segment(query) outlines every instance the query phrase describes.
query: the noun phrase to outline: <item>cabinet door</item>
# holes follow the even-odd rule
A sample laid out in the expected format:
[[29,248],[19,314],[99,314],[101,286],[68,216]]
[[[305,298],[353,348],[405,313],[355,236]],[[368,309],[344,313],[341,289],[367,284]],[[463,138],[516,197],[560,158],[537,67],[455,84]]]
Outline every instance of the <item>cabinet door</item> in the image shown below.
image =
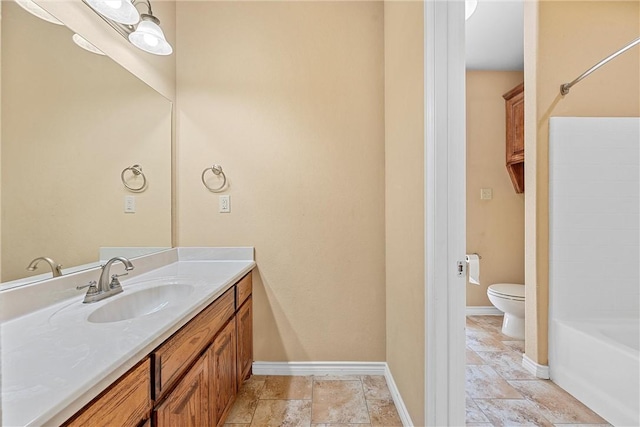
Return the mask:
[[510,164],[524,161],[524,84],[520,84],[504,95],[506,111],[506,163]]
[[506,132],[510,133],[508,140],[511,145],[510,149],[511,153],[511,161],[524,161],[524,93],[521,92],[512,99],[510,103],[510,129]]
[[237,349],[238,353],[237,357],[238,385],[238,389],[242,384],[242,383],[250,374],[252,366],[252,358],[253,354],[252,347],[253,343],[252,324],[252,297],[249,297],[239,310],[236,316],[237,320],[237,333],[238,345]]
[[235,303],[234,290],[230,289],[166,341],[152,353],[155,367],[154,378],[154,400],[161,400],[165,392],[170,389],[183,374],[185,368],[189,366],[209,345],[214,337],[223,326],[233,315],[235,311]]
[[150,362],[147,357],[142,363],[132,369],[112,385],[99,397],[91,403],[70,420],[63,425],[67,427],[90,426],[94,427],[107,426],[127,426],[134,427],[139,425],[144,419],[148,418],[151,410],[150,385]]
[[210,368],[211,372],[210,377],[211,382],[210,386],[211,400],[213,407],[211,411],[211,426],[222,426],[236,395],[237,387],[236,358],[236,321],[235,316],[219,334],[214,341],[208,353],[210,357]]
[[506,102],[506,167],[517,194],[524,192],[524,163],[525,159],[524,146],[524,84],[520,84],[507,93],[503,95]]
[[209,414],[209,364],[208,353],[205,353],[186,374],[178,384],[175,389],[168,394],[165,401],[155,410],[156,427],[194,427],[209,426],[210,419]]

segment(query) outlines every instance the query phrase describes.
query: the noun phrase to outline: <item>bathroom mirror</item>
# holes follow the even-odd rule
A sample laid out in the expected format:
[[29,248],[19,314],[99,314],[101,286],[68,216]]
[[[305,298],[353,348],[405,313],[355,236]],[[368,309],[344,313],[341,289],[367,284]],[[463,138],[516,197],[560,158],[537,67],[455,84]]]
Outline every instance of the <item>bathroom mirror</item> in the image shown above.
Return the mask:
[[[155,249],[171,247],[171,102],[108,57],[85,51],[72,41],[72,32],[64,26],[51,23],[30,14],[12,1],[1,1],[1,131],[0,148],[1,174],[0,183],[1,209],[0,234],[1,238],[0,275],[4,288],[52,277],[51,268],[43,261],[33,273],[27,270],[30,261],[38,257],[49,257],[61,264],[63,273],[93,266],[99,261],[101,247],[131,247]],[[133,192],[125,188],[121,178],[122,171],[139,164],[148,183],[143,192]],[[142,184],[142,177],[129,169],[124,174],[125,181],[135,189]],[[127,200],[129,209],[136,211],[124,213]],[[6,282],[24,279],[12,284]]]

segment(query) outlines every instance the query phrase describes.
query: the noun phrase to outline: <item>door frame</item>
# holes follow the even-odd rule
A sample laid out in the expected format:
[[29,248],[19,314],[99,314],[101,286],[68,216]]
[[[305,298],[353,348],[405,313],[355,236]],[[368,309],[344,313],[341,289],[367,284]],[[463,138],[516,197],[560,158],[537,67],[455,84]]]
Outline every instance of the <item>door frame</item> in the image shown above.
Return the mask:
[[[466,195],[465,36],[464,0],[425,0],[424,5],[425,142],[425,287],[425,359],[425,397],[425,419],[428,426],[465,425],[465,350],[466,264]],[[458,263],[462,266],[462,276],[457,275]]]

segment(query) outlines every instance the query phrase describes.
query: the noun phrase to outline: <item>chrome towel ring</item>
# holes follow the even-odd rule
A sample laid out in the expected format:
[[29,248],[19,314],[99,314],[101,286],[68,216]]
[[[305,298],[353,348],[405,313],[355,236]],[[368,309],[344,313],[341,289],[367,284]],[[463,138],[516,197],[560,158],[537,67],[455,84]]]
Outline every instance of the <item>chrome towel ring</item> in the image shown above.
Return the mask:
[[[133,192],[141,192],[145,190],[147,185],[147,179],[142,171],[142,167],[138,164],[134,164],[134,165],[126,168],[122,171],[121,175],[121,179],[124,186],[129,190]],[[130,171],[133,173],[134,177],[141,176],[143,181],[141,185],[137,187],[133,187],[128,184],[125,178],[125,172]]]
[[[212,167],[204,169],[201,176],[202,182],[205,187],[210,191],[216,193],[222,191],[226,185],[227,181],[226,175],[223,171],[221,166],[214,164]],[[219,187],[213,188],[208,185],[205,178],[205,174],[209,171],[213,172],[213,174],[217,176],[221,176],[223,180],[222,184]]]

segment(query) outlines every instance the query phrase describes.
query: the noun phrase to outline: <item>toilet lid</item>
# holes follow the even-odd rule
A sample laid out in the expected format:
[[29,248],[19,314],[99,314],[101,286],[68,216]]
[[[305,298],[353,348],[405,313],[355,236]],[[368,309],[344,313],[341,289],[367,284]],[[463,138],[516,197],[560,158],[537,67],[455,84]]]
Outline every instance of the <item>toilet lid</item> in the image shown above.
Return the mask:
[[512,284],[504,283],[502,284],[494,284],[488,287],[488,291],[494,294],[514,299],[524,299],[525,295],[525,286],[521,284]]

